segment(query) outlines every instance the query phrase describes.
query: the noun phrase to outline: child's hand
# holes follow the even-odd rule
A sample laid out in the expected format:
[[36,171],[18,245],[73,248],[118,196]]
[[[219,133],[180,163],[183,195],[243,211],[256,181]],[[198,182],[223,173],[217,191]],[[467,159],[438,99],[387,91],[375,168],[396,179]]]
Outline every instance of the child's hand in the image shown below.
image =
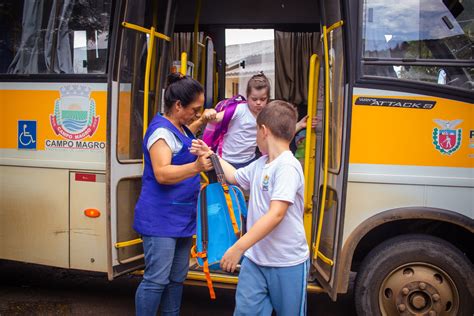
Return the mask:
[[189,149],[191,154],[193,154],[197,156],[201,156],[209,153],[213,153],[210,149],[205,142],[199,139],[195,139],[193,140],[192,141],[192,145]]
[[215,109],[205,109],[201,116],[202,121],[205,125],[206,124],[211,121],[215,121],[217,113]]
[[222,270],[229,272],[234,272],[243,254],[243,253],[244,252],[237,247],[235,243],[231,248],[228,249],[222,258],[220,262],[220,266]]
[[[301,120],[297,122],[296,127],[296,132],[297,132],[307,127],[307,121],[308,117],[306,114],[306,116],[301,119]],[[321,120],[320,117],[313,117],[312,120],[312,128],[314,129],[319,124]]]

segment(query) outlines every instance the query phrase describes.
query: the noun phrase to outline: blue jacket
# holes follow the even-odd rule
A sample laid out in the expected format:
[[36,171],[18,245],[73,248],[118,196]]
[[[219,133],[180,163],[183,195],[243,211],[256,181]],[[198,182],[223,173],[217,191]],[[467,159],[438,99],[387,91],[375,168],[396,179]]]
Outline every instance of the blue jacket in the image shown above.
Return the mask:
[[141,193],[135,208],[134,224],[134,228],[140,235],[163,237],[189,237],[195,234],[196,222],[196,210],[197,202],[200,186],[200,179],[199,174],[175,184],[171,185],[159,184],[155,177],[152,166],[149,152],[147,148],[148,139],[156,129],[164,127],[172,132],[183,144],[182,148],[177,154],[172,157],[171,165],[182,165],[196,161],[196,157],[188,151],[194,137],[191,131],[184,126],[183,128],[189,137],[182,134],[169,120],[158,114],[153,119],[146,132],[143,143],[144,163],[144,168]]

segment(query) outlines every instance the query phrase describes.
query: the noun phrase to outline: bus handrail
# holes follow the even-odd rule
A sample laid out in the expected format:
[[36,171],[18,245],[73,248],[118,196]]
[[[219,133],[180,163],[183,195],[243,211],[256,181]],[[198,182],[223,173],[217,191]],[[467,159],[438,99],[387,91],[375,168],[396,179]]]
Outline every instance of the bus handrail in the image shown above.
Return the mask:
[[115,248],[120,249],[118,248],[123,248],[131,246],[142,243],[143,242],[141,238],[136,238],[138,239],[128,240],[130,241],[119,242],[115,243]]
[[320,199],[321,203],[321,207],[319,215],[317,234],[314,249],[314,256],[321,259],[325,263],[331,266],[334,266],[334,261],[326,256],[319,250],[320,246],[322,227],[325,209],[325,203],[327,192],[327,183],[329,163],[329,103],[330,105],[329,92],[329,53],[327,35],[335,29],[344,25],[342,20],[335,23],[328,28],[326,25],[323,25],[323,42],[324,52],[325,74],[325,103],[324,134],[324,149],[323,153],[324,157],[323,159],[324,163],[323,172],[323,190]]
[[180,73],[184,76],[186,76],[187,70],[187,53],[183,51],[181,54],[181,59],[180,64],[181,62]]
[[198,54],[199,36],[199,22],[201,10],[201,0],[197,0],[197,7],[195,17],[193,35],[193,62],[195,66],[195,70],[193,73],[193,79],[197,79],[197,70],[196,70],[198,66]]
[[313,54],[310,59],[310,64],[308,86],[308,105],[307,116],[305,152],[304,165],[305,185],[304,190],[305,212],[311,212],[313,207],[312,194],[314,190],[314,162],[311,161],[311,153],[313,153],[314,149],[313,143],[315,143],[315,132],[312,126],[312,120],[315,113],[318,97],[317,92],[317,88],[319,85],[319,72],[320,64],[318,54]]
[[[143,123],[143,138],[145,134],[148,127],[149,95],[149,90],[151,65],[154,46],[154,41],[155,37],[168,41],[171,41],[171,38],[161,33],[155,31],[155,29],[153,26],[149,29],[130,23],[126,22],[122,22],[122,26],[126,28],[132,29],[149,35],[149,40],[147,52],[147,57],[146,62],[144,84],[144,100]],[[142,160],[143,162],[143,155]]]
[[[147,29],[143,27],[130,23],[126,22],[122,22],[122,26],[127,28],[131,29],[144,33],[151,35],[152,33],[151,29]],[[167,41],[170,42],[171,40],[171,38],[170,37],[166,35],[155,31],[154,33],[153,31],[154,36]],[[155,29],[153,26],[152,29]]]

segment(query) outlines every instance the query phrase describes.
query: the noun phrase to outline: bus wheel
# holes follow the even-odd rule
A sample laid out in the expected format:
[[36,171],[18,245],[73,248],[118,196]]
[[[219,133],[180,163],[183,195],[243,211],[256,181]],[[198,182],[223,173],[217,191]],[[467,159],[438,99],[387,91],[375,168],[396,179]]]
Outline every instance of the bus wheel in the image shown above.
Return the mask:
[[411,234],[400,236],[387,240],[372,250],[364,259],[356,279],[355,290],[355,303],[358,315],[426,315],[430,316],[451,315],[473,315],[474,309],[474,282],[474,268],[469,259],[461,252],[449,243],[441,239],[426,235]]

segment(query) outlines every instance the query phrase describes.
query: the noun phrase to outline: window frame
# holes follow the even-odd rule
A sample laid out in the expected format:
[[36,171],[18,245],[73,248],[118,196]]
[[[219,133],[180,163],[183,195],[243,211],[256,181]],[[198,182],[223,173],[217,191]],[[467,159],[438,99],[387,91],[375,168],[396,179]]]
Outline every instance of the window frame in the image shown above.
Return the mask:
[[[364,74],[363,69],[364,65],[384,65],[397,66],[401,65],[414,66],[422,66],[459,67],[474,67],[474,61],[464,60],[428,59],[405,60],[401,58],[368,58],[363,56],[363,28],[364,20],[363,13],[365,0],[359,0],[357,3],[357,10],[356,21],[353,25],[357,27],[357,32],[353,35],[356,39],[355,52],[356,61],[355,65],[356,83],[356,87],[375,89],[390,90],[418,94],[425,94],[467,102],[472,102],[474,95],[474,90],[471,91],[451,86],[417,80],[411,80],[368,75]],[[413,86],[416,82],[416,87]]]
[[[115,35],[114,50],[113,54],[118,56],[109,56],[109,59],[113,68],[110,72],[109,80],[116,82],[118,86],[117,103],[117,135],[112,146],[115,146],[115,160],[121,165],[131,165],[143,162],[143,135],[140,128],[139,146],[141,153],[138,157],[130,157],[130,151],[127,153],[129,157],[119,157],[120,133],[122,126],[120,126],[120,119],[119,114],[121,110],[121,99],[122,85],[127,84],[132,85],[131,94],[133,90],[133,86],[132,82],[123,81],[123,75],[124,39],[129,34],[144,34],[124,27],[120,27],[120,21],[126,20],[128,10],[127,6],[132,0],[124,0],[120,2],[119,11],[116,15],[119,22],[117,22],[117,29]],[[158,58],[153,71],[157,71],[162,61],[162,58],[166,58],[166,54],[162,53],[158,54],[159,42],[164,40],[155,38],[155,48]],[[128,116],[129,122],[131,119],[133,108],[143,109],[143,103],[135,104],[131,101],[130,115]],[[168,36],[172,37],[175,32],[172,17],[170,17],[168,28],[170,27]],[[144,81],[146,64],[141,63],[138,67],[142,73]],[[154,31],[165,33],[167,26],[164,24],[164,30],[156,29]],[[149,114],[149,120],[148,124],[150,124],[154,116]],[[139,0],[144,2],[145,8],[149,0]],[[148,25],[140,25],[141,26],[148,28]],[[127,132],[130,133],[131,129],[131,125]],[[137,23],[136,21],[132,21],[129,23]],[[149,102],[153,103],[153,97]],[[147,20],[144,15],[144,20]],[[175,11],[176,8],[171,10]],[[146,53],[145,56],[145,60],[146,62]],[[151,110],[152,106],[148,109]],[[169,13],[172,15],[175,13]]]

